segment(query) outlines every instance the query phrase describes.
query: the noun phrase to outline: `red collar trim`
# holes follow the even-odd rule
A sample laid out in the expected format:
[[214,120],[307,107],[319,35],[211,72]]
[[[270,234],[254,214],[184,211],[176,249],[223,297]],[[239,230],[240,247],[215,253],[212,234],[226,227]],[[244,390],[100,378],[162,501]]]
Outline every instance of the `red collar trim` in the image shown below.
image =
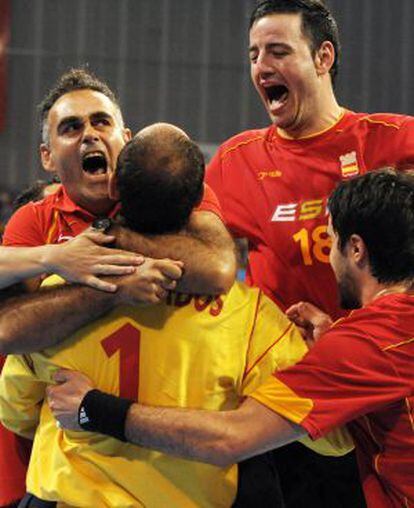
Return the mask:
[[[55,197],[53,208],[61,212],[73,214],[75,213],[83,216],[86,218],[93,219],[97,217],[90,212],[80,207],[75,203],[71,199],[68,195],[65,188],[61,185],[54,195]],[[113,217],[117,214],[120,209],[120,203],[116,203],[114,206],[106,216]]]

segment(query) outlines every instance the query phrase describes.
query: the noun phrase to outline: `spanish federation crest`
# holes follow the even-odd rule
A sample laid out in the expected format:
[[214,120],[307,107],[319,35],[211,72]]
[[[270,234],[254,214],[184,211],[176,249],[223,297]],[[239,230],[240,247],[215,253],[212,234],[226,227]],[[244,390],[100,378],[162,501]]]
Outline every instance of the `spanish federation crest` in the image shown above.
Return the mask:
[[360,171],[358,164],[356,152],[353,151],[344,155],[340,156],[341,170],[343,178],[349,178],[358,175]]

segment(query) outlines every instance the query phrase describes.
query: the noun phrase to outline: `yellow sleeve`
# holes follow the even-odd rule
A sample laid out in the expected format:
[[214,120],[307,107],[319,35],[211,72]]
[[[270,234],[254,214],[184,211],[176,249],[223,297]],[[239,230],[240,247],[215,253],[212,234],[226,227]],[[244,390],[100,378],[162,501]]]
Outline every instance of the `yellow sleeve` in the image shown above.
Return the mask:
[[[243,395],[250,395],[258,386],[266,381],[273,372],[285,369],[301,360],[307,352],[308,348],[296,326],[291,323],[283,312],[265,295],[260,294],[254,327],[250,339],[247,364],[243,385]],[[317,440],[312,440],[307,436],[298,440],[305,446],[322,455],[331,456],[343,456],[354,448],[352,438],[345,427],[333,430],[325,436]]]
[[42,402],[45,396],[46,383],[39,380],[36,376],[30,365],[30,356],[16,355],[8,355],[0,377],[0,418],[4,426],[13,432],[29,439],[33,439],[38,424],[40,411]]
[[302,437],[299,441],[303,445],[321,455],[328,456],[342,456],[348,453],[354,449],[354,444],[352,438],[345,426],[333,430],[323,437],[313,441],[309,436]]
[[243,382],[243,395],[249,395],[275,371],[284,369],[298,362],[309,350],[301,335],[295,326],[286,316],[270,299],[260,292],[256,310],[256,314],[249,341],[246,366]]

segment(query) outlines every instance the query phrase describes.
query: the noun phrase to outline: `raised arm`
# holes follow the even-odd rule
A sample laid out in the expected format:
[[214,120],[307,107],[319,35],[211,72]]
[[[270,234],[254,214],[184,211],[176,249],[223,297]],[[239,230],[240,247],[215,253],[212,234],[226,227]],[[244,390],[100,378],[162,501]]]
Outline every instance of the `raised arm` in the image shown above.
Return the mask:
[[121,248],[125,248],[155,258],[168,258],[182,261],[184,265],[184,273],[177,286],[177,291],[199,294],[219,294],[227,292],[230,288],[234,281],[236,270],[236,256],[234,243],[228,231],[220,219],[215,213],[204,211],[197,211],[192,214],[186,230],[179,234],[172,235],[144,236],[116,226],[110,231],[117,236],[117,245]]
[[181,267],[179,263],[169,260],[157,260],[147,259],[133,274],[123,276],[116,280],[119,289],[114,293],[100,291],[87,287],[75,285],[52,288],[45,288],[33,293],[17,296],[2,302],[0,309],[0,353],[8,354],[13,353],[27,353],[46,348],[58,343],[82,326],[103,315],[117,305],[125,303],[158,303],[166,294],[165,288],[174,289],[177,280],[181,275]]

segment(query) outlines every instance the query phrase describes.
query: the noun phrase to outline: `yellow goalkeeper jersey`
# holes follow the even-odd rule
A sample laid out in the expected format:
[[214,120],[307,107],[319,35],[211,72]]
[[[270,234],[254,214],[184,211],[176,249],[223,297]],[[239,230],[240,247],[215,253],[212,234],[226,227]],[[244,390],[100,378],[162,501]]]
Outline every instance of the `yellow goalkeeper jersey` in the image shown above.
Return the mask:
[[60,367],[80,371],[88,375],[100,390],[151,405],[226,410],[234,408],[276,369],[282,369],[298,361],[308,351],[299,333],[282,312],[258,289],[236,283],[227,295],[216,297],[200,297],[172,294],[166,303],[144,307],[121,306],[104,317],[83,328],[60,345],[34,354],[8,357],[0,380],[0,415],[5,425],[17,433],[35,439],[27,480],[27,490],[44,500],[59,500],[62,506],[95,507],[230,507],[235,497],[237,484],[237,466],[223,468],[181,459],[94,433],[59,430],[44,398],[46,385],[52,382],[52,374]]

